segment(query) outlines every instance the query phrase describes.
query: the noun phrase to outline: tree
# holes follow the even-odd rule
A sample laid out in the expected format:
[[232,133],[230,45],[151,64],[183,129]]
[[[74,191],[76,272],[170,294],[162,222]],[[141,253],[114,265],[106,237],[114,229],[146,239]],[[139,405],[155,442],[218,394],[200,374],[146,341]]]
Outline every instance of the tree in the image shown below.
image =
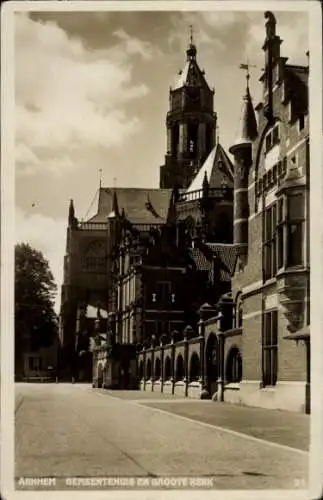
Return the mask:
[[42,347],[51,346],[57,338],[58,329],[57,324],[57,318],[54,308],[54,303],[57,287],[47,261],[41,252],[34,249],[28,244],[22,243],[16,245],[15,250],[15,343],[16,363],[22,362],[22,354],[27,350],[37,350]]

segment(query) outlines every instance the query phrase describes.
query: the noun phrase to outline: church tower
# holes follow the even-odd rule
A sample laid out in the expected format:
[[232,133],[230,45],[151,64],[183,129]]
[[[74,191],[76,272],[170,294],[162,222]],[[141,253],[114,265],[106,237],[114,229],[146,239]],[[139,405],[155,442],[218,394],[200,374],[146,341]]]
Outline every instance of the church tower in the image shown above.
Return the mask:
[[160,167],[160,188],[187,188],[203,163],[215,145],[215,135],[217,116],[213,109],[214,90],[211,90],[206,81],[204,73],[199,67],[197,61],[197,49],[193,41],[192,27],[191,30],[190,42],[186,51],[187,59],[184,69],[179,73],[179,77],[174,87],[170,89],[170,109],[167,114],[166,120],[167,134],[167,152],[165,156],[165,164]]

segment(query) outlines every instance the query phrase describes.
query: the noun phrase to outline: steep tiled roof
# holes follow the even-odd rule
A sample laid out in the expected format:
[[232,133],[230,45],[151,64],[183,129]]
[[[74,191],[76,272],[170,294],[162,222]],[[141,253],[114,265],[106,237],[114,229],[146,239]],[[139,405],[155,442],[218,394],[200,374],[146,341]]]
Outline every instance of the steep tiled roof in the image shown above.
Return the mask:
[[186,191],[187,194],[195,191],[202,190],[204,178],[206,174],[210,189],[215,188],[222,188],[224,180],[229,188],[233,188],[233,166],[231,161],[220,143],[217,143],[209,155]]
[[257,134],[257,123],[255,113],[252,102],[249,89],[247,85],[246,93],[243,99],[243,103],[239,122],[235,140],[234,144],[230,147],[229,151],[233,153],[235,148],[238,146],[249,144],[252,144],[252,141],[256,138]]
[[205,79],[204,74],[200,69],[196,61],[197,60],[188,60],[185,65],[183,70],[180,72],[178,77],[172,89],[175,90],[183,87],[186,85],[192,86],[196,86],[209,87]]
[[234,271],[237,255],[237,251],[235,245],[231,244],[213,243],[207,243],[206,246],[211,249],[214,255],[220,258],[227,270],[227,275],[231,277]]
[[98,209],[97,214],[92,217],[88,222],[104,223],[113,209],[113,197],[115,192],[117,197],[119,212],[124,211],[127,218],[132,224],[162,224],[166,222],[172,191],[171,189],[158,189],[136,188],[101,188],[99,194]]
[[234,270],[236,259],[236,250],[233,244],[210,243],[207,243],[207,244],[196,247],[189,250],[189,253],[196,266],[197,270],[202,271],[207,271],[209,274],[209,280],[213,282],[214,278],[214,269],[213,258],[217,256],[220,261],[220,277],[221,281],[230,281]]

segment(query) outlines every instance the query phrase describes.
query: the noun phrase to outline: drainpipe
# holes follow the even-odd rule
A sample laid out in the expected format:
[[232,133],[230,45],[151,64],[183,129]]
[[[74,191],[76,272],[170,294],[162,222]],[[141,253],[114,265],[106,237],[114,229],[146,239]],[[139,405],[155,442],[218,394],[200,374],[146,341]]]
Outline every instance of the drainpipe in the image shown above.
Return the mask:
[[305,406],[305,413],[310,415],[311,411],[311,399],[310,401],[311,393],[311,369],[310,348],[310,339],[305,339],[306,355],[306,382],[305,393],[306,397]]
[[151,390],[153,393],[154,389],[155,373],[155,337],[153,334],[152,339],[151,348],[152,352],[151,357]]
[[184,332],[184,376],[185,392],[184,394],[186,398],[188,395],[189,374],[188,371],[188,339],[187,330],[185,327]]
[[200,329],[199,327],[199,332],[200,352],[200,378],[201,388],[203,391],[206,385],[205,382],[205,346],[204,327],[204,323],[203,325],[203,330],[202,328]]
[[218,400],[222,402],[224,401],[224,346],[224,336],[222,330],[222,326],[221,322],[222,318],[222,313],[220,312],[217,319],[218,328],[219,350],[219,376],[217,384],[218,390]]
[[143,370],[144,384],[143,389],[145,392],[146,388],[146,350],[144,346],[142,350],[143,352]]
[[175,389],[175,353],[174,336],[174,332],[171,336],[171,354],[172,372],[171,380],[172,384],[172,395],[174,395]]
[[163,392],[164,380],[164,347],[161,339],[160,342],[160,348],[161,356],[160,354],[161,360],[161,392]]

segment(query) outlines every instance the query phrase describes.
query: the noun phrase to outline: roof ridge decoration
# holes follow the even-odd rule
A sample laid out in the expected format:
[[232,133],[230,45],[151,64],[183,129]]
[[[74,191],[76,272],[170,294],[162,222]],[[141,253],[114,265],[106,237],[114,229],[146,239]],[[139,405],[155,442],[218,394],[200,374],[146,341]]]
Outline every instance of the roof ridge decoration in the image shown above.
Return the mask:
[[161,219],[163,218],[156,212],[156,211],[153,206],[149,197],[149,193],[147,191],[147,201],[145,202],[145,206],[148,211],[154,215],[154,217]]

